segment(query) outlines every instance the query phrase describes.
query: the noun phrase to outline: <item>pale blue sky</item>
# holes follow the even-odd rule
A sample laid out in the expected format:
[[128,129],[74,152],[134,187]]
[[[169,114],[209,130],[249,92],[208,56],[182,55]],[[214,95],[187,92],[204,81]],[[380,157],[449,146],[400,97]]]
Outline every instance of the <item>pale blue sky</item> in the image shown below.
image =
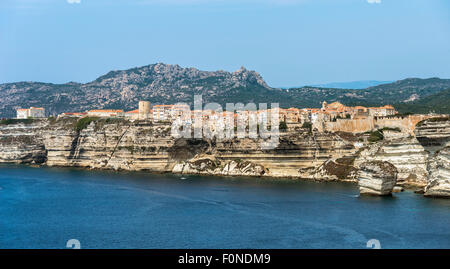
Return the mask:
[[208,70],[221,70],[233,71],[242,66],[258,71],[272,87],[291,86],[341,81],[370,80],[395,80],[410,77],[433,77],[450,78],[450,0],[383,0],[379,3],[372,3],[380,0],[165,0],[80,0],[80,4],[67,2],[76,0],[1,0],[0,5],[0,83],[19,81],[38,81],[60,83],[71,81],[88,82],[111,70],[124,69],[160,62]]

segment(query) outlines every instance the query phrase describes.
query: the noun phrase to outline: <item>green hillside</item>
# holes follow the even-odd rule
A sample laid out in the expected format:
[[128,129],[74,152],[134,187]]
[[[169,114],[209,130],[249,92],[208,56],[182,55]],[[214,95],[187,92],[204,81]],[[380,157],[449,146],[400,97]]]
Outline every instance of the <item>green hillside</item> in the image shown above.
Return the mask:
[[396,109],[401,113],[428,113],[432,112],[440,114],[450,114],[450,88],[437,93],[409,103],[401,103],[395,105]]

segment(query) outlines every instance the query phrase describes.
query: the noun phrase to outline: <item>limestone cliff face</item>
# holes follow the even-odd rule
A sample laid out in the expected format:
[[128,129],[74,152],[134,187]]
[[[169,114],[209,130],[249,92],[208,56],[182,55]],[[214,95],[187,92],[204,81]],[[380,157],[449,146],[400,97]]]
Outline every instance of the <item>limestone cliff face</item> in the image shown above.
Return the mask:
[[265,176],[278,177],[287,177],[317,179],[317,169],[326,161],[332,158],[338,158],[347,156],[353,159],[356,155],[358,150],[351,141],[347,141],[335,134],[325,133],[321,133],[309,134],[307,130],[296,133],[286,133],[281,136],[279,145],[274,150],[261,150],[260,144],[263,142],[259,139],[255,140],[251,139],[235,139],[228,141],[217,142],[214,146],[214,153],[218,158],[229,161],[238,159],[262,165],[266,170]]
[[361,152],[355,163],[358,168],[361,164],[370,161],[385,161],[394,165],[398,172],[397,180],[399,185],[411,185],[423,187],[427,184],[428,176],[427,164],[428,160],[428,153],[420,143],[417,138],[406,133],[400,133],[395,135],[385,135],[385,139],[383,141],[370,145]]
[[[51,122],[44,120],[37,126],[17,126],[8,128],[15,130],[11,137],[18,140],[31,137],[33,138],[13,145],[21,150],[10,150],[11,146],[5,143],[1,144],[0,159],[6,162],[16,162],[38,150],[46,158],[43,162],[50,166],[69,166],[106,169],[143,170],[158,172],[194,173],[226,175],[245,175],[320,179],[343,180],[340,169],[319,169],[326,160],[347,157],[353,160],[358,152],[352,141],[346,140],[335,134],[320,133],[310,134],[308,130],[299,132],[282,134],[279,145],[275,149],[265,150],[261,148],[262,139],[232,139],[223,141],[200,139],[175,139],[171,136],[170,125],[166,123],[130,122],[123,120],[101,119],[93,122],[77,131],[75,119],[65,119]],[[3,127],[2,140],[6,138],[7,130]],[[214,161],[209,160],[204,156],[210,156]],[[16,152],[16,155],[7,152],[11,151]]]
[[74,130],[70,123],[64,122],[54,124],[43,133],[45,146],[48,151],[48,156],[47,165],[52,166],[70,166],[111,169],[138,170],[146,170],[158,172],[166,172],[171,171],[168,148],[172,146],[174,141],[170,135],[170,127],[166,125],[156,124],[133,124],[127,121],[121,121],[109,122],[106,120],[101,120],[93,122],[81,131]]
[[450,120],[427,120],[417,126],[415,136],[401,133],[385,133],[385,139],[380,142],[371,144],[366,142],[364,135],[355,135],[347,133],[310,133],[307,129],[294,132],[282,133],[279,144],[275,149],[265,150],[261,148],[262,140],[249,138],[224,140],[190,139],[176,139],[171,136],[171,125],[166,123],[139,122],[111,119],[100,119],[80,128],[76,119],[63,119],[55,121],[42,120],[27,124],[0,125],[0,162],[45,164],[51,166],[70,166],[100,169],[131,170],[131,171],[144,170],[155,172],[170,172],[184,174],[205,174],[237,176],[242,175],[293,178],[303,178],[319,180],[357,181],[359,171],[364,163],[378,161],[389,162],[395,167],[398,174],[396,184],[405,185],[427,186],[424,195],[435,196],[448,196],[449,163],[448,152],[450,133]]
[[216,158],[212,155],[200,155],[188,161],[179,163],[175,165],[172,171],[173,173],[186,174],[206,174],[210,175],[212,174],[216,175],[235,176],[243,175],[248,176],[263,176],[266,171],[264,167],[260,165],[247,161],[236,160],[232,161],[221,161]]
[[437,197],[450,197],[450,147],[447,147],[435,153],[429,165],[429,169],[430,173],[428,183],[425,189],[424,196]]
[[0,163],[20,163],[41,164],[46,161],[46,150],[41,136],[37,135],[47,124],[40,122],[30,124],[6,125],[0,125]]
[[450,140],[450,117],[444,117],[442,118],[434,118],[423,121],[418,123],[415,131],[415,135],[420,143],[430,152],[434,152],[441,149],[449,144]]
[[441,197],[450,197],[450,118],[438,118],[436,119],[430,119],[419,123],[415,131],[417,138],[423,146],[429,153],[427,165],[428,177],[427,184],[425,188],[424,196]]

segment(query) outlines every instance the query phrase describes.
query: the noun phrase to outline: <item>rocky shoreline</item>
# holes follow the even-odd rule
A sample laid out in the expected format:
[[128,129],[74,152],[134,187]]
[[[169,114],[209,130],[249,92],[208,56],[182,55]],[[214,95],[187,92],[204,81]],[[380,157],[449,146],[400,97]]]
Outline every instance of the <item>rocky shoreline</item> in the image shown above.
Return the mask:
[[[232,139],[223,141],[200,139],[176,139],[171,136],[170,123],[157,123],[141,121],[133,122],[117,119],[99,119],[79,128],[76,119],[63,119],[37,120],[30,123],[20,123],[0,125],[0,163],[33,164],[38,165],[136,171],[146,171],[160,173],[189,174],[227,176],[248,176],[266,178],[282,178],[303,179],[319,181],[341,181],[358,183],[363,193],[387,195],[402,188],[421,190],[428,197],[450,197],[450,119],[432,119],[420,122],[417,126],[414,136],[405,133],[385,131],[383,140],[374,143],[368,142],[368,134],[326,133],[300,129],[283,133],[280,138],[280,143],[275,149],[263,150],[259,146],[262,139]],[[392,173],[388,176],[374,166],[382,167],[391,167]],[[392,179],[395,168],[395,184]]]

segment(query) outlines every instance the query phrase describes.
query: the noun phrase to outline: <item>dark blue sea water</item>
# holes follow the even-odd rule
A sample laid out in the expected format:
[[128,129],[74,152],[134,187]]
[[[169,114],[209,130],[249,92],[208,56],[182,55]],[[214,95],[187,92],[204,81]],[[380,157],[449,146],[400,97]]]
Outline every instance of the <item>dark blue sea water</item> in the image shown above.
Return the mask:
[[369,239],[379,239],[382,248],[450,248],[450,200],[430,199],[411,192],[400,193],[391,198],[359,197],[356,185],[341,183],[319,183],[303,181],[286,181],[250,178],[230,178],[187,176],[185,180],[175,175],[158,175],[145,173],[92,171],[75,169],[51,168],[35,168],[23,166],[0,166],[0,248],[65,248],[69,239],[79,239],[82,248],[365,248]]

